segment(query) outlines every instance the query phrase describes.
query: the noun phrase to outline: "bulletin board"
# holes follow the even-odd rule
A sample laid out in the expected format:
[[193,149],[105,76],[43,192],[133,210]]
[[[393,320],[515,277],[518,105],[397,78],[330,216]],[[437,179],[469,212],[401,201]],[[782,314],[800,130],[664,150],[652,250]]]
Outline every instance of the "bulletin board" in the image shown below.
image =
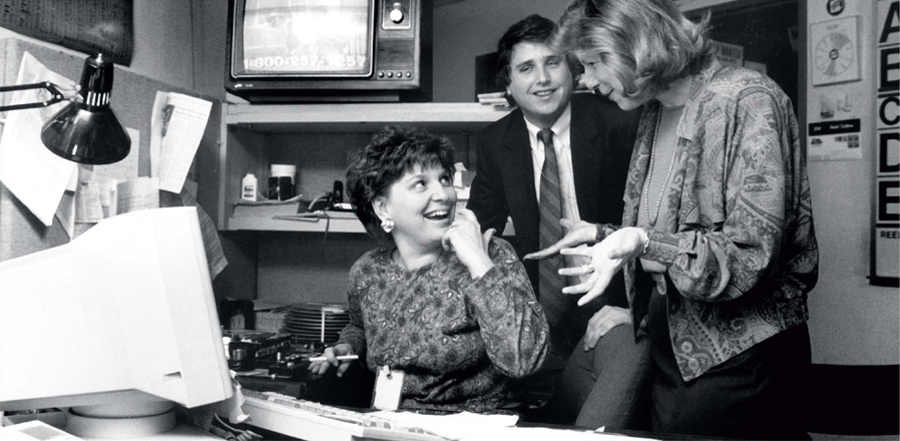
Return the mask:
[[[124,127],[140,131],[140,153],[138,167],[138,176],[150,176],[150,136],[152,107],[157,91],[177,92],[193,96],[199,96],[196,92],[177,87],[122,69],[116,66],[111,106]],[[56,218],[50,227],[46,227],[4,186],[0,185],[0,261],[6,260],[67,243],[71,240]],[[14,84],[24,52],[28,52],[49,69],[68,78],[79,79],[84,63],[84,57],[61,52],[43,45],[14,38],[0,39],[0,84]],[[216,99],[201,97],[213,102],[213,107],[199,148],[194,159],[193,175],[187,177],[194,182],[218,182],[218,143],[221,133],[221,103]],[[208,212],[213,212],[217,204],[217,188],[201,186],[198,190],[197,201]],[[6,104],[12,94],[3,94],[2,98]]]

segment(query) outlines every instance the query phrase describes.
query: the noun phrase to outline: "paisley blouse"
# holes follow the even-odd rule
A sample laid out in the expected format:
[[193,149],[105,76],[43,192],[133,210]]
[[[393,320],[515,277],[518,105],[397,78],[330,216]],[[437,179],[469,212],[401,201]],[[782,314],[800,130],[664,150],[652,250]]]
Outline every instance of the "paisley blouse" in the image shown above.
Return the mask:
[[[659,216],[665,223],[649,231],[650,242],[642,258],[661,262],[678,293],[667,293],[669,336],[683,380],[688,381],[779,332],[801,324],[808,320],[807,293],[816,285],[818,274],[818,249],[814,230],[805,149],[800,142],[798,123],[789,98],[771,79],[753,71],[723,65],[712,59],[696,77],[676,131],[679,138],[672,175]],[[623,225],[635,227],[660,104],[654,100],[644,108],[626,183]],[[634,261],[624,268],[627,294],[637,324],[644,318],[653,284],[639,282],[637,265]]]
[[499,238],[493,238],[488,251],[495,266],[478,279],[472,279],[468,270],[452,252],[445,252],[432,264],[414,271],[407,271],[392,260],[393,248],[378,248],[365,253],[351,268],[348,298],[351,322],[342,332],[339,343],[348,343],[356,354],[365,355],[368,368],[373,371],[384,365],[405,371],[400,407],[411,410],[484,412],[497,408],[509,400],[510,377],[521,377],[535,372],[542,364],[549,347],[548,325],[522,264],[509,243]]

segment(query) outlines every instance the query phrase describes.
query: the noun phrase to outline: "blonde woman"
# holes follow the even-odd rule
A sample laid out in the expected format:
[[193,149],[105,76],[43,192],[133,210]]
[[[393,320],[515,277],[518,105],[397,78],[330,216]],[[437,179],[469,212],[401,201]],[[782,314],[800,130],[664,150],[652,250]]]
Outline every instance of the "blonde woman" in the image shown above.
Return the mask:
[[624,270],[627,294],[637,333],[649,335],[654,371],[651,423],[654,431],[695,435],[758,439],[806,438],[803,413],[804,383],[810,362],[807,295],[817,282],[818,250],[814,230],[804,148],[800,143],[799,128],[790,100],[771,79],[750,70],[722,65],[709,54],[706,24],[689,22],[671,0],[574,0],[562,17],[556,45],[575,54],[585,68],[584,83],[596,93],[606,95],[623,109],[644,108],[629,170],[622,227],[607,227],[602,241],[584,251],[570,247],[595,239],[595,228],[576,229],[555,245],[532,257],[541,257],[556,252],[591,257],[590,265],[564,270],[569,275],[590,274],[589,282],[566,288],[566,293],[586,293],[579,304],[601,295],[614,273]]

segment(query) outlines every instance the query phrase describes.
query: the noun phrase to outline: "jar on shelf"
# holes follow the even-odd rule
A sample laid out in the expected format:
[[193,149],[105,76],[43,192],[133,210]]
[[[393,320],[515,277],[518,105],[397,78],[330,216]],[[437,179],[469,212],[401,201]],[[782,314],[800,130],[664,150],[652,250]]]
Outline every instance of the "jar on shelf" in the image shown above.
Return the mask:
[[296,166],[292,165],[278,164],[272,164],[270,168],[270,176],[268,179],[268,193],[267,195],[270,200],[286,200],[295,196],[295,184]]

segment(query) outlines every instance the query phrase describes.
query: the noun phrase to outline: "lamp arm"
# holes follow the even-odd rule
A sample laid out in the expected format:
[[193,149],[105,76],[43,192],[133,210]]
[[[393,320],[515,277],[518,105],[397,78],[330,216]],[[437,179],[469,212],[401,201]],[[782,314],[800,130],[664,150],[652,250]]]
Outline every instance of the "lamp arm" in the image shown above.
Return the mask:
[[6,86],[0,87],[0,93],[13,91],[35,89],[44,89],[51,93],[51,98],[47,101],[0,106],[0,111],[8,111],[25,109],[46,107],[67,99],[55,84],[45,81],[45,82]]

